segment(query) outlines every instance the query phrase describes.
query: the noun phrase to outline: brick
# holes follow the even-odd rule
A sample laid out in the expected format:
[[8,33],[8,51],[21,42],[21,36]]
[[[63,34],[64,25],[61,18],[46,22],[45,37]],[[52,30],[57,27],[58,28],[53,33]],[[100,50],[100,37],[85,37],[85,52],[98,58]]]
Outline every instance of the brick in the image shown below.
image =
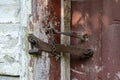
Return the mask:
[[0,80],[20,80],[19,77],[14,77],[4,76],[0,76]]
[[[15,23],[19,22],[19,14],[20,10],[19,1],[17,0],[9,0],[11,1],[7,0],[0,0],[0,23]],[[6,2],[5,3],[5,1],[6,1]]]
[[20,63],[16,62],[9,62],[9,61],[5,63],[1,63],[0,66],[0,74],[3,75],[10,75],[19,76],[20,68]]
[[0,74],[15,75],[19,75],[19,73],[20,67],[19,69],[20,63],[19,65],[20,59],[19,61],[21,50],[20,52],[21,48],[21,44],[23,43],[21,43],[20,34],[19,35],[20,31],[21,33],[20,26],[19,24],[0,24]]
[[13,5],[14,4],[19,4],[20,1],[18,0],[0,0],[0,5],[5,5],[8,4],[6,5],[11,4]]
[[16,46],[19,41],[18,38],[19,40],[19,30],[20,32],[19,28],[20,29],[18,24],[14,25],[16,24],[12,25],[11,23],[11,25],[9,24],[5,25],[7,24],[1,24],[0,27],[0,39],[1,37],[0,42],[1,45],[0,46],[2,48],[10,48],[11,50],[11,48]]

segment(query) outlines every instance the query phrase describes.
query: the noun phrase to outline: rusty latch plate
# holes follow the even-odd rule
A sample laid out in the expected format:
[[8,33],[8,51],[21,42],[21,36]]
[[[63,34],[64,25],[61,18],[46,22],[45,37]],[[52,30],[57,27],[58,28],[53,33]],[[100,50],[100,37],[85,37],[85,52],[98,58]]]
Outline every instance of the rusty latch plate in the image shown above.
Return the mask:
[[[60,44],[55,44],[56,49],[55,53],[58,54],[62,52],[64,54],[69,53],[70,54],[74,53],[74,55],[78,56],[82,59],[86,59],[87,58],[92,57],[93,53],[94,52],[90,49],[83,49],[68,45]],[[52,48],[51,50],[52,46],[50,44],[43,41],[38,38],[32,34],[29,34],[28,39],[28,40],[31,44],[32,47],[31,48],[33,49],[29,50],[30,55],[31,54],[42,54],[39,52],[44,51],[50,53],[52,52]]]

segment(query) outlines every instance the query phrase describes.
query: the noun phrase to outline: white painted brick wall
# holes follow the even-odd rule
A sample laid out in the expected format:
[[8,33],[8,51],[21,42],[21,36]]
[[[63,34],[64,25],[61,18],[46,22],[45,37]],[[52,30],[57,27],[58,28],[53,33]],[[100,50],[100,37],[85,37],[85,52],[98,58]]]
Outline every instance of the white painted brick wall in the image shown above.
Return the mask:
[[0,76],[0,80],[19,80],[19,78],[17,77],[12,77],[4,76]]
[[0,0],[0,23],[15,23],[19,22],[19,15],[20,9],[19,2],[20,4],[19,0]]
[[0,72],[1,74],[5,74],[12,75],[10,74],[15,75],[19,75],[19,70],[20,64],[19,66],[19,61],[20,55],[19,57],[20,51],[20,45],[21,47],[19,36],[20,38],[19,34],[20,28],[19,29],[19,24],[0,24]]
[[[20,80],[27,80],[26,76],[27,74],[26,69],[27,63],[26,61],[27,59],[25,51],[25,46],[24,42],[25,34],[25,30],[28,29],[24,27],[27,27],[27,16],[28,18],[26,7],[28,7],[28,9],[31,9],[27,6],[30,6],[30,0],[0,0],[0,75],[5,75],[17,76],[21,76],[21,78]],[[2,77],[0,76],[0,80],[19,80],[18,78],[8,78]],[[26,3],[27,1],[27,5]]]

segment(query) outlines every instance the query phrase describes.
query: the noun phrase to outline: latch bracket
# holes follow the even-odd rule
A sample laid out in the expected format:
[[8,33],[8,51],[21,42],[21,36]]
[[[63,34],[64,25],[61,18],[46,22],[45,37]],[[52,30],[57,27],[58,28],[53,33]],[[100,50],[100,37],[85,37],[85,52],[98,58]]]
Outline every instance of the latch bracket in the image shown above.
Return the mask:
[[[85,59],[89,58],[93,56],[93,51],[90,49],[83,49],[68,45],[60,44],[55,44],[56,49],[55,52],[56,54],[60,54],[62,52],[64,54],[68,53],[76,55],[77,56],[81,58],[79,59]],[[28,39],[28,40],[31,44],[31,48],[33,49],[29,50],[30,55],[31,54],[39,54],[40,55],[42,51],[44,51],[50,53],[52,52],[52,48],[51,50],[52,46],[50,44],[43,41],[38,38],[32,34],[29,34]]]

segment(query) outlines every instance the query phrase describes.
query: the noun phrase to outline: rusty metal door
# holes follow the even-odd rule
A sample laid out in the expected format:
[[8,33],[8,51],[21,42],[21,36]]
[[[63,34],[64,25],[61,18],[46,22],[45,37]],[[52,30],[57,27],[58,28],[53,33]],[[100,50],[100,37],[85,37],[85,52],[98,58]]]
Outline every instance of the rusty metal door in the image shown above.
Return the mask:
[[105,0],[103,3],[103,19],[102,34],[102,45],[101,49],[102,47],[101,51],[102,49],[101,55],[102,53],[102,74],[101,74],[103,79],[106,80],[120,80],[120,67],[119,69],[120,63],[119,64],[120,55],[120,51],[119,53],[120,47],[120,10],[119,12],[120,6],[120,1],[118,0],[114,0],[108,1],[110,0]]
[[80,43],[82,44],[79,43],[80,41],[76,39],[72,39],[71,44],[74,45],[78,46],[79,47],[89,48],[93,50],[94,52],[94,53],[93,57],[87,60],[80,61],[79,59],[77,60],[73,58],[71,58],[71,80],[101,80],[98,78],[101,78],[100,73],[102,69],[101,66],[102,66],[101,59],[102,55],[101,52],[101,44],[102,28],[102,11],[103,7],[102,9],[103,3],[102,5],[102,0],[79,0],[75,1],[73,0],[72,3],[72,30],[74,31],[81,32],[81,34],[88,34],[88,41],[84,42],[86,43]]
[[[120,38],[120,11],[119,13],[120,5],[120,1],[118,0],[71,0],[73,1],[67,0],[62,0],[64,1],[68,1],[72,4],[67,4],[72,7],[68,12],[68,16],[70,11],[71,15],[71,24],[70,24],[68,19],[66,22],[71,25],[71,31],[75,32],[79,35],[83,34],[87,34],[88,38],[85,42],[81,43],[79,39],[73,38],[71,38],[71,40],[70,45],[81,48],[88,49],[92,49],[94,53],[94,54],[91,58],[84,60],[80,60],[79,57],[74,55],[76,53],[71,53],[70,60],[70,65],[69,63],[69,59],[70,58],[66,57],[68,61],[66,64],[68,64],[68,68],[63,68],[71,71],[69,72],[71,73],[62,73],[61,62],[63,60],[57,60],[52,56],[51,55],[44,52],[42,52],[42,56],[31,56],[30,65],[33,69],[32,71],[34,80],[68,80],[66,79],[74,80],[120,80],[120,67],[119,69],[120,63],[119,64],[120,54],[119,50],[120,46],[120,42],[119,44]],[[30,23],[30,27],[32,31],[36,36],[44,41],[49,43],[49,39],[45,32],[44,28],[49,25],[47,24],[52,22],[52,26],[59,31],[60,31],[62,22],[61,18],[62,16],[64,20],[66,15],[61,15],[62,9],[61,4],[61,0],[32,0],[32,15]],[[55,41],[55,43],[59,43],[60,45],[60,35],[54,35]],[[65,79],[61,78],[62,76],[67,74],[67,78]],[[70,19],[70,18],[66,18],[69,19]]]
[[88,47],[94,50],[94,54],[92,58],[85,61],[76,61],[75,59],[71,59],[71,80],[120,80],[120,67],[119,69],[120,63],[119,64],[120,55],[120,51],[119,53],[120,45],[120,10],[119,12],[120,6],[120,1],[118,0],[73,0],[72,3],[72,30],[79,31],[84,32],[82,33],[87,33],[89,36],[88,42],[85,44],[79,44],[78,45],[79,41],[75,39],[72,39],[71,44],[76,45],[87,48]]

